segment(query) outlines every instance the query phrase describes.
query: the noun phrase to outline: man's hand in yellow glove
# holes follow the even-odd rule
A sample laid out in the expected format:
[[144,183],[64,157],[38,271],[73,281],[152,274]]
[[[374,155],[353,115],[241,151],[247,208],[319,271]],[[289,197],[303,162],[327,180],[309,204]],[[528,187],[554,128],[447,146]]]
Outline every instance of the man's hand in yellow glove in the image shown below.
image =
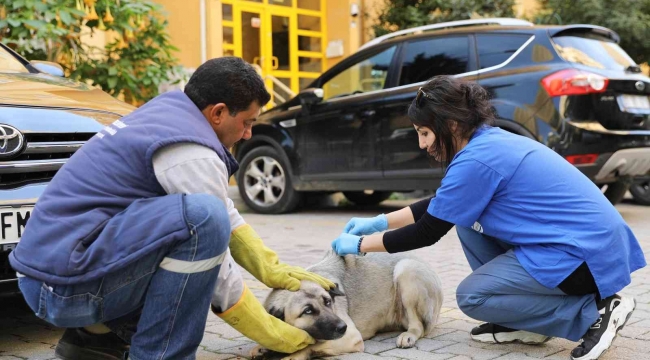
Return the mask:
[[276,253],[265,246],[259,236],[250,225],[246,224],[237,228],[232,232],[229,246],[232,256],[236,262],[268,287],[296,291],[300,289],[300,281],[305,280],[317,283],[327,290],[335,287],[334,283],[327,279],[298,267],[280,263]]
[[307,332],[292,326],[269,314],[249,289],[245,285],[243,294],[239,301],[229,309],[223,313],[219,314],[213,306],[212,310],[226,322],[245,336],[258,343],[264,347],[274,351],[285,353],[294,353],[316,342]]

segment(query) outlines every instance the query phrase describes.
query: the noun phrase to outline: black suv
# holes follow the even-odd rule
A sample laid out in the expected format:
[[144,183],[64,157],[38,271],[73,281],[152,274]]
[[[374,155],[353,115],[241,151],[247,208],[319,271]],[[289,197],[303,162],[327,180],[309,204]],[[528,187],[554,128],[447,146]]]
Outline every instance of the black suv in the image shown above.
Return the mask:
[[498,118],[496,126],[546,144],[576,166],[603,190],[612,203],[620,201],[635,177],[646,174],[650,168],[650,80],[618,44],[619,36],[609,29],[591,25],[539,26],[517,19],[480,19],[433,25],[397,32],[376,39],[320,76],[296,97],[262,114],[254,127],[252,138],[235,146],[235,155],[241,164],[237,179],[242,197],[249,207],[260,213],[279,213],[293,210],[305,194],[311,192],[342,192],[351,201],[358,204],[371,204],[383,201],[394,191],[433,190],[439,187],[444,171],[440,166],[432,165],[424,150],[419,149],[417,135],[407,116],[407,109],[418,89],[426,80],[437,75],[453,75],[477,82],[489,90]]

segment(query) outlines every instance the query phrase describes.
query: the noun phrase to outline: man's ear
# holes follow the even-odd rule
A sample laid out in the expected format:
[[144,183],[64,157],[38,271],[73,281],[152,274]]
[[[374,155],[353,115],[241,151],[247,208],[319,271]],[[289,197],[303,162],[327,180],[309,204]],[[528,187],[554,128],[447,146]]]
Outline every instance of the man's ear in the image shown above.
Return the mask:
[[329,293],[332,298],[336,297],[337,296],[345,296],[345,294],[340,290],[339,286],[340,285],[335,283],[335,287],[331,288],[330,287]]
[[273,316],[283,321],[285,320],[284,317],[284,308],[281,308],[271,307],[268,312]]
[[211,122],[216,125],[220,125],[224,120],[229,113],[229,111],[227,107],[224,103],[218,103],[209,108],[208,113],[210,121]]

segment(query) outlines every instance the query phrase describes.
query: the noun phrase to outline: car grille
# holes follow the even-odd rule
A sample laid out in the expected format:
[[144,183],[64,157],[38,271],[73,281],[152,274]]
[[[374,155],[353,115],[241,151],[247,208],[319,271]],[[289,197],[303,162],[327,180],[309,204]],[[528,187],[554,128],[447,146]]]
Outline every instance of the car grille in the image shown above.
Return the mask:
[[93,133],[24,133],[26,146],[23,152],[18,156],[6,161],[0,161],[0,189],[15,188],[31,183],[41,182],[45,182],[49,181],[70,157],[87,141],[95,134]]

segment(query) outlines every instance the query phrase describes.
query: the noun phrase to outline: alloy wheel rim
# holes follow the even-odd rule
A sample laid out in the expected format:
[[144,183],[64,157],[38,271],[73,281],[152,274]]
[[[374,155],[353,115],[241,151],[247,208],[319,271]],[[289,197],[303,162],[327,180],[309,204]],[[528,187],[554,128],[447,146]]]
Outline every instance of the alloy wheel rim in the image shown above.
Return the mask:
[[245,169],[244,176],[244,188],[248,199],[257,205],[263,207],[269,207],[278,203],[284,194],[286,186],[286,179],[284,171],[279,162],[271,157],[267,156],[260,156],[252,160]]

